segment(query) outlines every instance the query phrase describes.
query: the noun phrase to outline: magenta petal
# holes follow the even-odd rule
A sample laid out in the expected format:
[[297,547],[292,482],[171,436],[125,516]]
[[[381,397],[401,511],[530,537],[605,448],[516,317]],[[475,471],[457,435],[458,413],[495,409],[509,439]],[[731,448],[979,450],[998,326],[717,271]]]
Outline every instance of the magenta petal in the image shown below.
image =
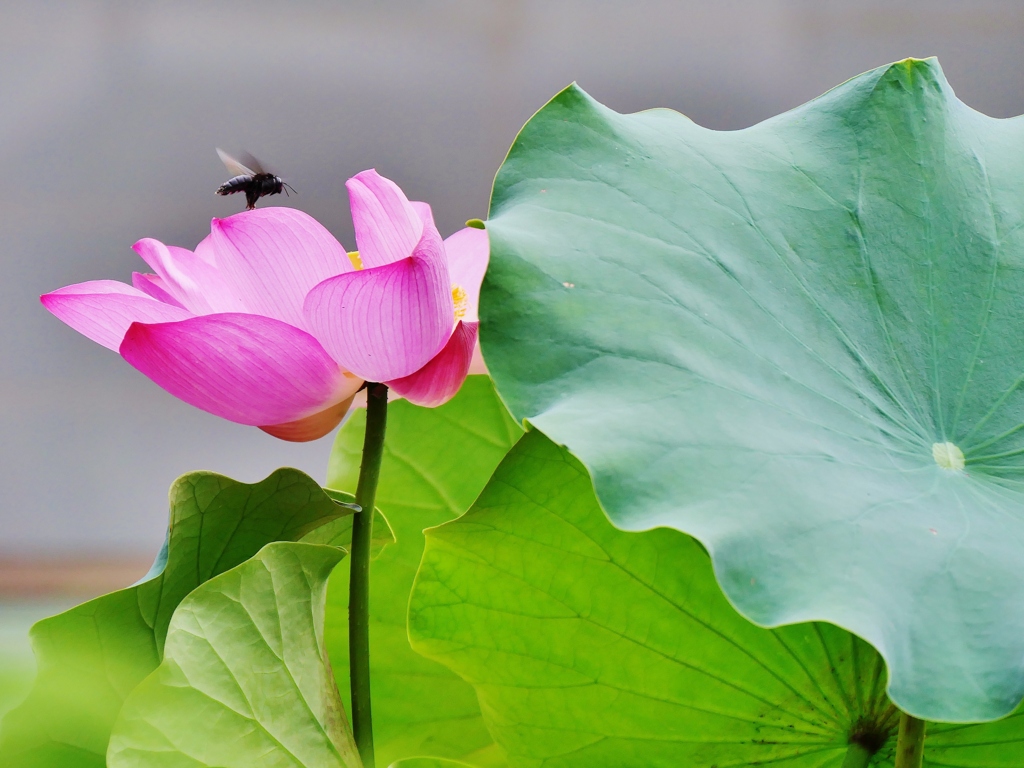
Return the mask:
[[160,279],[160,286],[173,297],[175,302],[188,309],[194,314],[209,314],[217,312],[245,311],[245,307],[233,293],[223,275],[209,262],[187,249],[166,245],[152,238],[143,238],[132,247],[136,252],[157,274]]
[[431,226],[436,226],[433,219],[432,210],[429,204],[419,201],[411,201],[410,204],[416,214],[424,225]]
[[465,292],[465,312],[462,317],[468,321],[477,321],[480,289],[489,262],[489,239],[485,230],[467,227],[453,234],[444,241],[453,288],[457,286]]
[[249,312],[275,318],[297,327],[303,326],[302,308],[304,299],[311,288],[325,279],[354,269],[343,247],[325,228],[305,213],[290,208],[276,207],[243,212],[225,219],[214,219],[211,238],[217,270],[222,273]]
[[92,340],[112,350],[118,349],[126,332],[134,322],[158,323],[181,320],[191,317],[191,313],[180,307],[161,302],[135,288],[119,282],[110,280],[100,280],[71,285],[41,296],[40,301],[48,310],[68,325]]
[[397,394],[404,397],[415,404],[428,407],[436,407],[446,402],[456,394],[464,381],[469,371],[477,339],[478,323],[474,322],[469,323],[459,322],[444,348],[421,369],[406,377],[386,382]]
[[158,275],[146,273],[132,272],[132,285],[138,290],[159,301],[176,306],[182,306],[168,291],[166,285]]
[[207,236],[197,244],[194,252],[196,256],[211,265],[216,265],[216,255],[213,243],[212,226],[211,229],[211,234]]
[[120,347],[120,353],[128,362],[171,394],[201,409],[231,421],[254,426],[292,422],[315,414],[352,396],[362,382],[344,372],[315,339],[306,332],[275,319],[245,314],[219,314],[197,317],[179,322],[154,324],[133,323]]
[[382,266],[409,257],[421,239],[424,225],[420,215],[397,185],[371,169],[360,173],[348,180],[346,184],[349,193],[351,210],[357,246],[363,265],[367,268]]
[[409,375],[423,366],[437,353],[450,335],[454,320],[450,282],[441,239],[435,228],[425,226],[422,238],[411,257],[382,266],[337,276],[317,285],[305,299],[306,325],[342,366],[368,381],[385,381]]

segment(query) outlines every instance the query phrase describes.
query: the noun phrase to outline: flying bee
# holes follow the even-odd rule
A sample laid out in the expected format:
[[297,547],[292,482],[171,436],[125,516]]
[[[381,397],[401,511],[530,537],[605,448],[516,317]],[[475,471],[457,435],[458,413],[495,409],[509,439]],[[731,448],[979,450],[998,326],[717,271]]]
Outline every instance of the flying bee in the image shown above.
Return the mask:
[[278,176],[264,170],[258,160],[247,153],[243,153],[244,163],[232,157],[217,147],[217,153],[229,172],[235,175],[215,190],[217,195],[228,195],[244,191],[246,198],[246,210],[253,210],[258,199],[263,196],[279,194],[283,191],[288,194],[287,190],[296,191]]

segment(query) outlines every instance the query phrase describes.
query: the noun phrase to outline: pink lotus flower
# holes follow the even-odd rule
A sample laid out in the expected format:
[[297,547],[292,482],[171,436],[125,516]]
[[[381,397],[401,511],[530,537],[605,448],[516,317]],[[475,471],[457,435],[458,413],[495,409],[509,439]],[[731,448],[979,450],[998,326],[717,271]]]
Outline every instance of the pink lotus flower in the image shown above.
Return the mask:
[[465,377],[476,340],[476,305],[488,252],[485,232],[465,229],[442,243],[425,204],[410,203],[393,183],[368,170],[349,181],[356,231],[365,270],[358,271],[343,247],[314,218],[290,208],[267,208],[213,221],[211,234],[193,252],[145,238],[133,247],[156,274],[134,274],[132,286],[109,280],[92,281],[59,289],[40,298],[49,311],[84,335],[113,350],[170,393],[199,408],[232,421],[258,427],[282,439],[304,441],[324,436],[340,422],[365,378],[392,384],[397,393],[423,405],[438,405],[455,394]]

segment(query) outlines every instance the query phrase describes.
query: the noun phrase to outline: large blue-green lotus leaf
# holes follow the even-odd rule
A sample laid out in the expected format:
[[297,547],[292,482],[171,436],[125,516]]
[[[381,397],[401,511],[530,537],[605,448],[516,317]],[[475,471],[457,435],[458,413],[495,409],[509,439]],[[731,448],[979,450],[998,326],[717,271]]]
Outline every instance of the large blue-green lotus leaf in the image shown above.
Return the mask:
[[256,556],[199,586],[176,608],[168,631],[163,663],[127,697],[112,732],[108,756],[108,768],[197,768],[202,765],[226,768],[362,768],[327,657],[322,633],[328,576],[345,552],[342,548],[306,543],[278,542],[267,545]]
[[[672,529],[625,533],[610,524],[598,504],[587,472],[572,456],[534,430],[513,448],[471,509],[459,519],[427,531],[427,543],[410,604],[409,632],[416,649],[446,664],[476,687],[489,726],[513,768],[643,768],[772,766],[776,768],[892,768],[898,713],[885,695],[886,669],[878,653],[864,641],[833,625],[811,622],[769,630],[752,625],[731,607],[715,581],[708,556],[693,538]],[[1024,712],[995,722],[967,725],[927,724],[924,765],[934,768],[1016,768],[1024,763]]]
[[[31,634],[39,671],[26,701],[6,715],[0,735],[0,764],[8,768],[103,768],[111,729],[126,696],[160,663],[168,625],[179,602],[200,584],[254,556],[268,541],[295,541],[307,536],[316,542],[345,545],[350,541],[351,511],[339,505],[308,476],[294,469],[279,469],[257,484],[246,484],[207,471],[182,475],[171,488],[169,533],[165,548],[147,579],[131,587],[105,595],[35,624]],[[381,517],[373,529],[382,537],[390,536],[388,525]],[[351,496],[331,493],[340,501],[352,501]]]
[[[473,688],[444,666],[411,650],[406,627],[407,602],[424,547],[423,529],[451,520],[465,512],[486,484],[495,468],[523,433],[501,403],[487,377],[471,375],[451,402],[437,408],[421,408],[402,400],[389,404],[387,432],[376,503],[395,529],[397,542],[371,564],[370,628],[374,739],[378,766],[425,768],[450,764],[441,757],[481,768],[504,765],[504,758],[485,727]],[[348,568],[338,568],[330,580],[326,626],[327,645],[345,702],[348,694]],[[365,410],[355,412],[339,432],[331,456],[327,485],[354,492],[357,483],[365,424]]]
[[584,461],[610,520],[623,529],[676,528],[697,537],[711,553],[720,585],[742,614],[764,626],[827,619],[871,641],[890,665],[889,694],[900,707],[926,719],[956,721],[993,719],[1012,711],[1024,696],[1024,308],[1024,121],[991,119],[958,102],[935,60],[907,60],[854,78],[804,106],[742,131],[716,133],[666,109],[620,116],[572,86],[558,95],[525,125],[496,178],[489,224],[493,255],[481,298],[483,351],[499,392],[517,418],[525,418]]

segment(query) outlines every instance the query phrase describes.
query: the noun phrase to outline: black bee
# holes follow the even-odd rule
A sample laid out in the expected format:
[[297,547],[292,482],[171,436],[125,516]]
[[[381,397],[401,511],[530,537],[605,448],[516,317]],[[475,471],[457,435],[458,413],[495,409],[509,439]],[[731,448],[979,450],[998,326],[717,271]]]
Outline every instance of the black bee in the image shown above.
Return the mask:
[[244,164],[217,147],[217,153],[229,172],[236,174],[216,190],[217,195],[228,195],[240,192],[245,193],[247,203],[246,210],[253,210],[258,199],[263,196],[279,194],[283,191],[287,194],[287,190],[296,191],[278,176],[264,170],[257,159],[243,152]]

